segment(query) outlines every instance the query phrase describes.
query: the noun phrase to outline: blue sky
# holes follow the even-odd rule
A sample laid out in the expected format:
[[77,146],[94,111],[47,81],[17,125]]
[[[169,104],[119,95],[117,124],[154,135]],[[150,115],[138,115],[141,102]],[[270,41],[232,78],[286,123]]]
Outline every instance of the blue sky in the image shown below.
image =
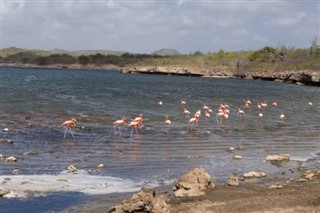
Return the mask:
[[312,40],[317,36],[319,43],[320,31],[320,1],[316,0],[305,1],[267,0],[245,1],[235,0],[231,1],[215,0],[198,1],[184,0],[142,0],[138,1],[106,0],[80,1],[72,0],[1,0],[1,48],[13,46],[30,49],[43,49],[47,50],[58,48],[69,50],[90,50],[94,49],[111,50],[118,50],[139,53],[149,53],[164,48],[170,48],[175,49],[182,53],[192,53],[196,51],[206,52],[215,52],[221,49],[228,51],[247,50],[253,50],[268,46],[276,47],[280,44],[293,46],[297,48],[309,47]]

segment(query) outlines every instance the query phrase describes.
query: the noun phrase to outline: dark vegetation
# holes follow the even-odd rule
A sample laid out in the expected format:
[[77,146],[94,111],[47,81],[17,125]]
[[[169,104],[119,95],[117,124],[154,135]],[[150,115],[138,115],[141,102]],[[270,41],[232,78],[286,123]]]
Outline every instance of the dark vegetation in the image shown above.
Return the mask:
[[27,50],[16,48],[6,48],[1,50],[0,63],[12,63],[42,65],[49,65],[62,64],[67,66],[71,64],[89,65],[115,65],[120,67],[131,66],[162,66],[185,67],[199,69],[218,69],[226,71],[231,71],[238,74],[261,71],[276,71],[313,70],[320,71],[320,49],[317,43],[317,37],[312,40],[309,48],[300,49],[296,49],[292,46],[280,45],[276,48],[267,46],[255,51],[241,51],[227,52],[223,50],[213,53],[204,54],[199,51],[189,54],[181,54],[176,51],[165,49],[156,54],[135,54],[131,53],[107,54],[95,53],[91,51],[87,54],[77,55],[66,51],[60,54],[41,50]]

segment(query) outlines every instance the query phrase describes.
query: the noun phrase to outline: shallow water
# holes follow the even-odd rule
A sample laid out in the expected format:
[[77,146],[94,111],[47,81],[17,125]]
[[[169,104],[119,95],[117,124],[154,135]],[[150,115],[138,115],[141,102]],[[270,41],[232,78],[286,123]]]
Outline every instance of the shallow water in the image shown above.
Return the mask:
[[[9,132],[0,132],[0,138],[14,140],[14,144],[0,143],[2,155],[19,157],[17,163],[9,164],[0,160],[1,176],[13,175],[12,171],[18,167],[20,175],[57,175],[64,171],[71,164],[93,176],[115,177],[145,184],[161,184],[175,179],[189,169],[199,166],[205,167],[215,180],[224,180],[232,173],[242,174],[251,171],[260,169],[271,175],[278,174],[281,168],[264,162],[267,155],[272,154],[289,153],[292,159],[304,161],[319,155],[320,149],[320,94],[320,87],[310,87],[281,83],[247,80],[202,78],[175,76],[147,75],[131,75],[119,73],[115,71],[97,70],[41,69],[1,67],[1,111],[0,120],[2,129],[9,128]],[[125,116],[128,121],[138,116],[141,111],[144,116],[144,123],[139,131],[141,138],[130,138],[131,128],[126,126],[122,128],[122,137],[113,135],[113,122]],[[203,111],[197,128],[192,130],[182,113],[181,99],[186,99],[187,107],[192,114],[206,105],[211,106],[214,112],[206,123]],[[220,103],[227,103],[231,106],[228,124],[217,125],[215,114]],[[64,129],[59,125],[70,118],[77,118],[77,127],[85,127],[74,130],[75,140],[69,134],[63,139]],[[270,105],[265,109],[262,123],[258,119],[259,111],[255,104],[260,101],[265,101]],[[247,150],[228,153],[226,149],[243,145]],[[241,119],[235,114],[238,107],[245,110],[246,115]],[[172,122],[170,127],[164,124],[164,114],[168,114]],[[249,109],[244,109],[243,104],[249,98],[253,104]],[[240,155],[244,158],[238,162],[231,158],[235,155]],[[279,121],[279,116],[282,111],[287,116],[284,121]],[[98,172],[95,167],[102,163],[106,167]],[[278,108],[271,108],[272,102],[278,102]],[[159,100],[163,101],[163,107],[156,105]],[[29,155],[32,150],[37,151],[38,155]],[[308,106],[308,102],[313,102],[313,107]],[[31,124],[33,128],[26,128]]]

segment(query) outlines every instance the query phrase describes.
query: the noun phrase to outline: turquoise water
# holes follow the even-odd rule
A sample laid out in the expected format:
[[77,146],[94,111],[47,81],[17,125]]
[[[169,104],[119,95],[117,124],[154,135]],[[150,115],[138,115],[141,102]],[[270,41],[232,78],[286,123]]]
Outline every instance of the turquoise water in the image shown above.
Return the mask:
[[[0,132],[0,138],[14,140],[14,144],[0,143],[2,155],[19,157],[17,163],[9,164],[0,160],[1,175],[10,175],[14,169],[18,168],[21,175],[30,175],[59,174],[71,164],[93,175],[118,177],[144,183],[156,182],[160,183],[175,179],[186,171],[197,166],[204,166],[216,180],[225,180],[233,172],[240,174],[251,171],[261,169],[272,175],[280,172],[279,168],[264,162],[267,155],[272,154],[289,153],[292,159],[303,160],[319,157],[320,147],[319,137],[320,127],[320,88],[281,83],[249,80],[222,79],[153,75],[130,75],[108,70],[90,70],[44,69],[1,67],[1,113],[0,118],[1,128],[9,128],[9,132]],[[142,112],[145,119],[139,132],[142,138],[130,138],[131,128],[124,126],[122,130],[122,137],[113,135],[113,122],[125,116],[128,122],[136,117]],[[203,109],[197,129],[192,129],[182,113],[181,98],[186,100],[188,110],[193,114],[205,104],[211,107],[214,111],[209,120],[205,121]],[[219,103],[227,103],[231,106],[228,124],[218,125],[215,116]],[[60,125],[71,118],[76,118],[79,129],[74,129],[74,140],[69,133],[63,140],[64,129]],[[259,109],[255,106],[258,101],[265,101],[270,105],[265,109],[262,123],[258,119]],[[236,147],[242,145],[247,149],[233,153],[225,152],[230,147]],[[246,115],[241,119],[235,114],[238,107],[245,109]],[[172,126],[166,126],[164,114],[168,114],[172,122]],[[253,104],[248,110],[242,107],[248,98]],[[102,162],[106,168],[98,172],[93,169]],[[232,159],[234,155],[240,155],[244,158],[240,162]],[[287,116],[284,121],[279,121],[279,116],[282,111]],[[278,102],[278,108],[271,108],[272,102]],[[163,106],[156,105],[159,100],[163,100]],[[38,155],[29,155],[32,150],[36,151]],[[308,102],[313,102],[313,107],[308,106]],[[27,128],[31,124],[33,128]]]

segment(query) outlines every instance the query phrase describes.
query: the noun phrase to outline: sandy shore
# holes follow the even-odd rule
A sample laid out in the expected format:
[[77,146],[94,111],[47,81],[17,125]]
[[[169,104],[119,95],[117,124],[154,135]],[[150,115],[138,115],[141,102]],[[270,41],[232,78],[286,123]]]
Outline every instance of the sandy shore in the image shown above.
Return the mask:
[[[176,198],[169,192],[161,192],[170,197],[171,213],[212,213],[217,212],[221,213],[240,212],[258,212],[269,213],[273,212],[282,213],[287,213],[306,212],[313,213],[320,212],[320,184],[319,179],[308,183],[300,183],[290,184],[286,187],[282,189],[271,189],[251,183],[245,183],[238,187],[231,187],[223,185],[218,185],[213,189],[210,190],[203,196],[192,198]],[[120,202],[123,199],[114,200],[116,197],[106,195],[105,197],[88,203],[67,209],[66,212],[76,212],[97,213],[108,212],[111,207]],[[125,195],[126,198],[131,197],[130,193]]]

